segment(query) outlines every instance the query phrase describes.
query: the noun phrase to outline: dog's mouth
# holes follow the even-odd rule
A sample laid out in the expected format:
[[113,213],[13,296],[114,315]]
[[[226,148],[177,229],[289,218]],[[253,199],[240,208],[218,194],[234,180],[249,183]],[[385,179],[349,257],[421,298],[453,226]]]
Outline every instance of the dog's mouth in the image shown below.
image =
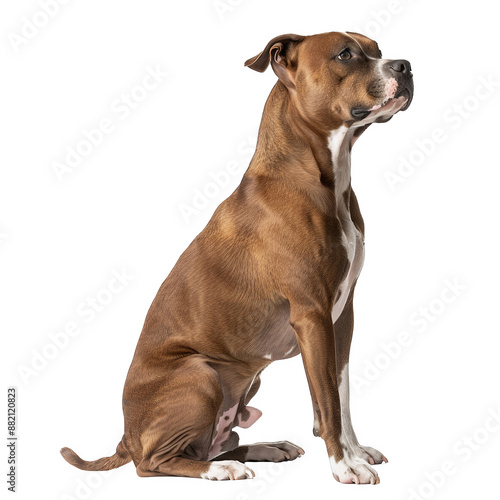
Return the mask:
[[387,98],[380,104],[375,105],[368,111],[376,111],[384,109],[388,109],[391,105],[401,97],[403,97],[406,101],[404,105],[400,109],[400,111],[404,111],[409,107],[410,101],[410,93],[408,89],[403,89],[397,94],[391,98]]
[[396,94],[395,98],[404,97],[407,101],[400,111],[404,111],[407,110],[411,103],[413,98],[413,83],[411,80],[411,86],[410,83],[406,86],[400,89]]
[[399,83],[394,77],[386,81],[384,91],[384,99],[370,108],[364,107],[355,107],[351,110],[351,114],[355,121],[363,121],[369,118],[370,122],[386,122],[395,114],[399,111],[405,111],[410,105],[413,98],[413,79],[411,73],[409,77],[404,83]]
[[387,98],[380,104],[375,105],[371,108],[353,108],[351,112],[352,115],[355,120],[354,126],[359,126],[375,122],[382,123],[388,121],[395,114],[399,111],[407,109],[409,105],[410,98],[403,94],[402,94],[397,97]]

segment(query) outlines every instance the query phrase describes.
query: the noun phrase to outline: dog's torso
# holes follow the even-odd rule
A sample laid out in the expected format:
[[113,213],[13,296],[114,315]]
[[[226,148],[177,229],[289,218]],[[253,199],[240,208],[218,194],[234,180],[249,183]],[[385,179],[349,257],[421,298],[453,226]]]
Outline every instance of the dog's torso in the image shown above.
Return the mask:
[[[335,149],[341,146],[333,144],[325,137],[324,146],[330,175],[323,180],[303,167],[309,161],[313,165],[313,155],[303,146],[286,145],[294,155],[290,160],[301,166],[295,170],[289,165],[287,171],[260,172],[258,157],[250,167],[237,190],[219,206],[209,223],[182,255],[162,286],[149,311],[126,384],[125,398],[132,393],[138,373],[144,374],[154,352],[160,352],[165,366],[192,354],[203,356],[219,378],[224,397],[214,426],[189,447],[188,453],[203,458],[214,456],[224,449],[221,433],[229,441],[232,427],[242,423],[246,396],[259,373],[272,361],[293,357],[300,353],[296,335],[291,323],[288,293],[301,293],[330,304],[333,323],[340,316],[361,269],[363,258],[363,223],[354,193],[350,185],[350,165],[347,157]],[[348,136],[341,144],[349,149]],[[282,90],[277,86],[274,92],[279,94]]]

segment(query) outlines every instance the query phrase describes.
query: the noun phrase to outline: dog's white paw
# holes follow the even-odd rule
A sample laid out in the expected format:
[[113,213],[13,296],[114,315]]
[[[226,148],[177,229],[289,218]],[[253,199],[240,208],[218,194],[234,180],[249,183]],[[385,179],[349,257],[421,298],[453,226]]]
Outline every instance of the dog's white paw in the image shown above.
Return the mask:
[[367,446],[358,445],[353,447],[353,451],[356,456],[367,462],[371,465],[374,465],[388,462],[388,460],[382,453],[375,449]]
[[216,480],[236,480],[253,478],[255,474],[252,469],[251,469],[244,464],[237,461],[229,460],[227,461],[212,462],[210,466],[206,472],[201,474],[201,477],[205,479]]
[[379,477],[376,471],[369,466],[365,461],[355,457],[350,459],[347,455],[337,463],[332,456],[330,459],[333,476],[339,482],[345,484],[378,484],[380,481]]

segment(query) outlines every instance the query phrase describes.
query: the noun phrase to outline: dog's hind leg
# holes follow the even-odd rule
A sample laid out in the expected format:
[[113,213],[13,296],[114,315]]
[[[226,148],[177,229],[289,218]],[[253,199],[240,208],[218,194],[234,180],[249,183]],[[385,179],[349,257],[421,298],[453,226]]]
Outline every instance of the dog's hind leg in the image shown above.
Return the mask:
[[253,462],[263,461],[274,462],[291,461],[301,456],[305,453],[303,449],[287,441],[281,441],[279,442],[259,443],[241,446],[233,450],[222,454],[215,458],[216,461],[231,460],[237,460],[242,462],[255,461]]
[[[130,427],[132,432],[128,435],[137,470],[137,474],[142,477],[163,476],[195,477],[217,480],[252,478],[254,475],[253,471],[240,462],[234,461],[213,462],[200,459],[207,457],[215,423],[223,398],[219,378],[216,371],[205,363],[203,358],[196,356],[181,359],[171,367],[168,374],[162,376],[161,381],[152,391],[140,386],[132,387],[127,393],[127,410],[133,417]],[[130,411],[132,407],[141,411]],[[154,415],[154,419],[149,421],[150,415]],[[147,398],[141,397],[146,392]],[[140,428],[140,433],[133,432]],[[149,422],[144,426],[145,421]]]
[[244,464],[238,461],[232,460],[214,462],[208,461],[200,461],[188,459],[180,457],[174,457],[163,462],[153,469],[152,471],[147,463],[143,462],[137,466],[137,474],[142,477],[163,476],[174,476],[200,478],[215,480],[235,480],[253,478],[255,475],[253,471]]

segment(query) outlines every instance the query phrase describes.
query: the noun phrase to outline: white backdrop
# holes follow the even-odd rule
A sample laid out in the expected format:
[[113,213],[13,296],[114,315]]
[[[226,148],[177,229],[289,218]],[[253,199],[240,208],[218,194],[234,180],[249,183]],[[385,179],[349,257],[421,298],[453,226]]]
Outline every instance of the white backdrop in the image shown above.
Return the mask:
[[[2,38],[1,118],[0,249],[4,386],[18,387],[18,499],[197,498],[238,500],[299,497],[398,499],[490,497],[497,491],[500,416],[498,346],[498,183],[498,124],[500,81],[496,16],[489,12],[491,2],[476,0],[466,9],[451,1],[387,0],[368,2],[231,0],[176,2],[153,0],[22,0],[2,3],[0,19]],[[236,188],[250,158],[265,100],[276,78],[272,72],[260,74],[243,67],[244,60],[260,52],[271,37],[288,32],[310,34],[354,29],[377,39],[385,57],[410,59],[415,77],[415,98],[411,108],[384,125],[373,125],[353,149],[353,182],[366,223],[366,259],[355,300],[356,326],[351,363],[353,420],[361,443],[379,448],[390,460],[377,468],[382,483],[374,488],[338,485],[331,475],[324,443],[312,435],[313,416],[301,358],[273,364],[264,374],[262,388],[252,402],[264,415],[252,428],[240,432],[242,442],[289,439],[307,450],[302,460],[278,465],[254,464],[255,480],[222,483],[180,478],[140,479],[131,463],[109,474],[87,473],[69,466],[58,453],[66,445],[88,460],[112,454],[122,435],[121,391],[147,310],[158,288],[186,246],[205,225],[216,206]],[[8,449],[4,447],[5,471]]]

